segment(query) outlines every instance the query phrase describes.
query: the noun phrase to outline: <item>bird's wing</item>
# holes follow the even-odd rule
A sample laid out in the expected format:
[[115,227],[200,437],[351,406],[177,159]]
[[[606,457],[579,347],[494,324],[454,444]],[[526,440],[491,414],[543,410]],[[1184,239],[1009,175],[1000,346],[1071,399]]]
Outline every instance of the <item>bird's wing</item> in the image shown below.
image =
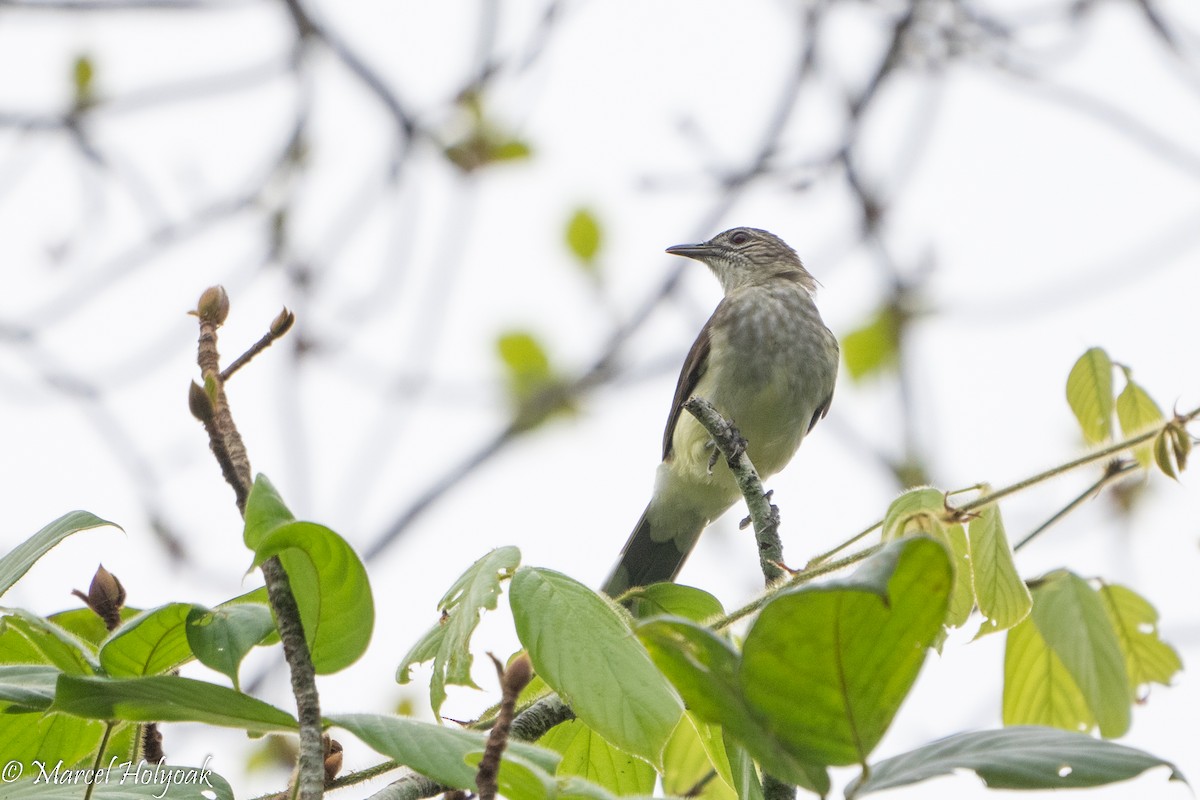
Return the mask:
[[673,436],[683,405],[691,396],[698,382],[707,370],[711,343],[710,332],[713,320],[722,312],[723,300],[701,330],[687,355],[678,379],[663,439],[663,461],[671,456]]

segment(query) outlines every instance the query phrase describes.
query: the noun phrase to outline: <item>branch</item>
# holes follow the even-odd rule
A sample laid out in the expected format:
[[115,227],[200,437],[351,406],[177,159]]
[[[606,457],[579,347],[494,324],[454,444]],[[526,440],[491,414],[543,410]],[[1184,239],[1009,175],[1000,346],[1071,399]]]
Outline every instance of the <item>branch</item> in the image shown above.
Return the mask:
[[[727,463],[746,502],[754,528],[762,573],[768,588],[787,574],[782,566],[783,557],[782,544],[778,531],[780,520],[778,508],[770,502],[770,494],[765,492],[760,478],[746,452],[746,441],[730,421],[725,420],[706,399],[694,396],[683,404],[683,408],[694,416],[712,437],[717,447],[726,458]],[[792,800],[796,793],[796,786],[764,772],[762,776],[763,795],[768,800]]]
[[723,455],[747,504],[759,549],[760,564],[767,586],[771,585],[786,574],[781,565],[783,559],[782,544],[778,531],[780,519],[777,507],[770,503],[769,494],[765,493],[759,475],[746,453],[746,441],[730,421],[725,420],[707,400],[701,397],[692,397],[683,404],[683,408],[694,416],[712,437],[717,447]]
[[[315,684],[315,673],[296,602],[287,574],[278,558],[272,556],[261,568],[291,677],[292,689],[296,700],[300,742],[296,782],[301,800],[320,800],[324,786],[324,747],[318,695]],[[222,287],[216,286],[203,292],[194,315],[198,317],[200,330],[197,359],[204,383],[203,389],[193,383],[189,401],[190,410],[202,422],[209,437],[210,445],[225,478],[233,488],[238,508],[243,516],[251,484],[251,470],[245,446],[235,426],[224,389],[225,378],[220,368],[217,346],[217,330],[227,317],[229,306],[228,296]],[[280,327],[279,335],[289,327],[293,317],[286,310],[271,326],[272,334]]]
[[[1190,423],[1200,416],[1200,406],[1186,413],[1179,414],[1155,427],[1075,459],[981,496],[955,509],[958,513],[967,513],[995,503],[1005,497],[1080,467],[1110,458],[1118,453],[1133,449],[1154,439],[1168,429]],[[736,621],[756,612],[777,595],[822,575],[842,569],[864,560],[880,549],[881,545],[874,545],[837,561],[827,561],[833,556],[883,526],[883,520],[879,520],[831,550],[812,559],[804,570],[796,573],[786,581],[773,587],[742,607],[716,620],[711,626],[717,630],[727,627]],[[1021,548],[1031,539],[1082,503],[1083,499],[1133,468],[1122,466],[1110,467],[1101,479],[1016,546]]]

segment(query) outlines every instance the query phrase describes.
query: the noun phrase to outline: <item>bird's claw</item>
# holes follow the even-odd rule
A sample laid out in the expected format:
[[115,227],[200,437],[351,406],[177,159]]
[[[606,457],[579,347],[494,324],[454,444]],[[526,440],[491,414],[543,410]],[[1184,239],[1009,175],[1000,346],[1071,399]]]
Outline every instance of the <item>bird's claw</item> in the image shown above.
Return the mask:
[[709,461],[708,459],[707,470],[708,475],[713,475],[713,470],[718,460],[720,453],[716,446],[716,442],[713,440],[709,440],[705,445],[705,449],[710,450]]

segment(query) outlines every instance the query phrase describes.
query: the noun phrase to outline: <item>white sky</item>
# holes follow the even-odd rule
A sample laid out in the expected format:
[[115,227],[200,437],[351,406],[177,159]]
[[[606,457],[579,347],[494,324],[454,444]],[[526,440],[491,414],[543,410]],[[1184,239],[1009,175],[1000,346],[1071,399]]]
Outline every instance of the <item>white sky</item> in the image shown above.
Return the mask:
[[[241,190],[285,138],[297,92],[284,75],[237,92],[148,109],[102,112],[92,130],[117,178],[82,161],[66,136],[0,130],[0,324],[38,329],[32,347],[0,337],[0,437],[6,547],[73,507],[121,522],[128,532],[85,532],[59,547],[4,599],[45,614],[65,607],[101,559],[142,607],[180,599],[213,604],[243,589],[239,519],[183,397],[194,368],[194,326],[184,313],[207,284],[225,283],[234,304],[221,344],[228,358],[259,336],[282,303],[296,306],[299,333],[340,343],[293,378],[285,348],[269,353],[232,383],[231,398],[255,467],[270,475],[298,515],[324,522],[364,547],[397,511],[504,421],[493,339],[510,326],[535,331],[564,370],[584,368],[602,349],[611,321],[631,312],[676,264],[661,249],[739,223],[772,229],[793,244],[824,286],[818,300],[832,330],[843,336],[862,322],[886,292],[872,254],[857,244],[856,211],[838,182],[800,167],[841,136],[840,99],[867,76],[880,43],[879,8],[848,3],[830,16],[820,85],[806,92],[782,140],[780,160],[798,168],[752,188],[714,228],[696,229],[716,196],[705,169],[745,163],[780,92],[797,41],[790,2],[567,3],[545,53],[525,71],[507,74],[486,101],[492,115],[534,146],[535,158],[466,184],[423,144],[398,190],[380,188],[392,129],[376,103],[329,57],[312,78],[312,150],[294,211],[293,249],[329,273],[308,301],[263,263],[262,223],[245,214],[125,272],[112,269],[158,225]],[[1200,180],[1196,48],[1183,68],[1152,39],[1131,5],[1106,4],[1088,18],[1083,44],[1065,46],[1052,18],[1030,40],[1055,81],[1121,109],[1127,124],[1163,137],[1148,145],[1050,91],[964,63],[944,77],[914,71],[891,84],[869,116],[861,140],[862,169],[892,204],[885,243],[904,273],[929,263],[928,316],[914,331],[911,354],[918,427],[935,479],[947,488],[1012,481],[1072,457],[1082,449],[1062,391],[1069,366],[1090,345],[1106,346],[1166,408],[1200,404],[1200,373],[1196,369]],[[378,710],[422,693],[393,684],[394,665],[434,616],[436,598],[472,560],[498,544],[520,545],[527,563],[553,567],[594,585],[602,579],[647,498],[676,366],[719,294],[715,280],[692,264],[679,294],[632,340],[620,363],[653,377],[605,388],[583,402],[580,415],[536,431],[477,473],[370,567],[378,612],[374,644],[362,663],[321,683],[326,712]],[[228,12],[131,14],[25,12],[7,9],[0,30],[0,113],[54,113],[69,96],[69,64],[78,51],[93,53],[102,98],[280,60],[287,26],[275,5],[247,2]],[[1200,652],[1195,582],[1200,496],[1189,473],[1180,486],[1158,477],[1132,521],[1114,524],[1108,499],[1093,502],[1020,555],[1026,576],[1059,566],[1128,583],[1158,605],[1164,634],[1191,664]],[[844,374],[831,413],[789,468],[769,483],[782,510],[787,557],[799,564],[879,517],[896,490],[856,439],[899,452],[893,387],[879,382],[855,387]],[[366,56],[430,127],[450,124],[443,105],[472,67],[479,5],[366,2],[321,5],[319,15]],[[880,758],[959,730],[998,725],[1002,644],[953,641],[930,664],[876,755]],[[137,488],[80,406],[41,378],[49,364],[103,386],[105,411],[119,420],[149,461],[163,505],[188,538],[198,569],[172,567],[151,535]],[[1170,690],[1156,689],[1125,740],[1200,776],[1194,729],[1200,693],[1187,671]],[[758,582],[752,545],[735,530],[736,512],[705,535],[682,576],[738,605]],[[240,778],[242,736],[174,727],[167,730],[169,753],[199,763],[206,753],[243,794],[278,787],[279,776]],[[578,203],[594,208],[606,227],[601,300],[561,247],[561,226]],[[1096,477],[1088,472],[1036,490],[1004,507],[1011,537],[1022,537]],[[527,44],[542,6],[523,1],[500,6],[499,52]],[[390,375],[430,372],[435,382],[397,417],[376,390]],[[1088,797],[1184,797],[1158,773]],[[972,776],[893,792],[895,797],[984,796]],[[486,622],[479,652],[516,646],[500,614]],[[491,699],[466,691],[453,697],[446,715],[470,718]],[[347,769],[373,764],[375,756],[354,742],[346,752]],[[441,281],[453,287],[441,306],[426,291]],[[283,678],[266,695],[288,706]],[[1165,5],[1196,24],[1194,7]]]

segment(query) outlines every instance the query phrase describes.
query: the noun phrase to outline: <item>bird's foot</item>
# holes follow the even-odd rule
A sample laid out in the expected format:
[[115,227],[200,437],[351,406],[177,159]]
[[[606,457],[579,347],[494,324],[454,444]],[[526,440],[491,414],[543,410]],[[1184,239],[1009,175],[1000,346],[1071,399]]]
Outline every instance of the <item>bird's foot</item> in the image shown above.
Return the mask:
[[713,475],[713,469],[717,462],[720,454],[720,452],[714,440],[709,440],[705,445],[705,449],[711,451],[708,459],[707,470],[708,475]]

